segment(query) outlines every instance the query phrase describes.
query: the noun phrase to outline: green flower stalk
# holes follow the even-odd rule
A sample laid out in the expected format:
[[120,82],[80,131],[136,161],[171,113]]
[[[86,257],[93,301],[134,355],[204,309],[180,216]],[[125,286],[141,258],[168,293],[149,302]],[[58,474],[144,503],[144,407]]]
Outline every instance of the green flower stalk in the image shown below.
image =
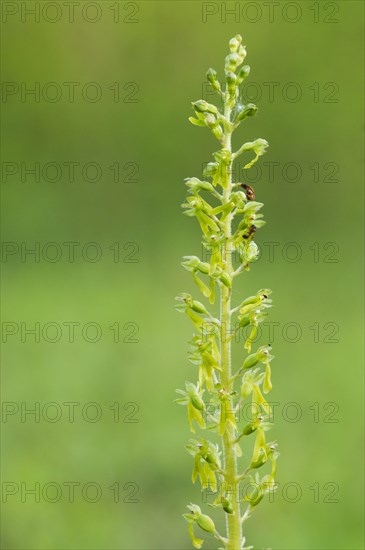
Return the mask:
[[[225,533],[219,533],[213,519],[196,504],[188,504],[188,512],[184,516],[189,525],[189,531],[194,548],[201,548],[203,540],[194,534],[213,536],[228,550],[247,549],[242,531],[244,522],[249,518],[265,494],[275,489],[276,460],[278,456],[275,442],[267,442],[266,433],[272,426],[270,422],[271,408],[265,397],[272,388],[270,363],[273,358],[270,344],[253,349],[260,323],[264,320],[271,305],[270,289],[262,289],[233,307],[232,296],[235,279],[257,259],[259,251],[253,239],[257,231],[265,224],[261,211],[263,204],[255,200],[255,191],[247,184],[232,181],[233,162],[241,155],[250,155],[244,169],[249,169],[267,149],[268,142],[261,138],[245,143],[234,152],[232,148],[232,134],[244,121],[258,113],[255,104],[242,105],[240,101],[240,87],[249,74],[251,68],[243,64],[246,54],[241,35],[230,40],[230,52],[225,61],[225,83],[221,84],[214,69],[208,69],[207,79],[222,101],[222,109],[203,100],[192,103],[195,115],[189,119],[192,124],[208,128],[221,145],[213,155],[214,160],[205,167],[202,180],[195,177],[187,178],[188,197],[183,205],[185,215],[197,218],[203,235],[202,242],[209,262],[192,255],[184,257],[182,264],[191,274],[207,305],[184,292],[177,297],[177,309],[186,313],[194,325],[196,331],[191,342],[190,361],[197,369],[197,382],[186,382],[185,390],[177,390],[180,396],[177,402],[187,407],[190,429],[204,431],[210,436],[190,440],[186,448],[193,458],[192,482],[199,480],[200,487],[216,497],[208,506],[221,510],[225,517]],[[246,355],[239,367],[232,366],[231,347],[238,336],[243,336]],[[216,303],[219,294],[219,313],[215,315],[209,309]],[[241,419],[243,410],[251,410],[249,418]],[[243,456],[247,462],[241,466]]]

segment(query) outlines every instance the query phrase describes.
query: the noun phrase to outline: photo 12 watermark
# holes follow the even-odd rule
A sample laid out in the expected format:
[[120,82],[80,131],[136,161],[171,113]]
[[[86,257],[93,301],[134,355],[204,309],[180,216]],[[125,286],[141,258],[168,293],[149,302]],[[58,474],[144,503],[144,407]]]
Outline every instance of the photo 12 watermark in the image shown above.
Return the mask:
[[[317,81],[305,83],[293,81],[282,82],[276,81],[266,81],[261,83],[252,81],[248,81],[242,91],[240,99],[243,103],[264,101],[268,103],[284,102],[285,103],[296,104],[301,101],[317,104],[338,104],[340,101],[340,87],[338,82],[333,81],[319,82]],[[208,82],[203,82],[202,87],[202,92],[203,98],[207,101],[211,101],[215,95]]]
[[140,421],[140,406],[136,401],[116,402],[110,404],[92,401],[88,402],[70,401],[31,402],[21,401],[3,401],[1,405],[1,422],[5,424],[24,423],[34,423],[39,424],[43,423],[56,424],[62,422],[71,424],[78,423],[84,423],[93,424],[101,422],[106,422],[130,424],[138,424]]
[[141,501],[139,496],[140,490],[139,484],[134,481],[128,481],[124,482],[116,481],[108,485],[95,481],[51,481],[45,482],[36,481],[32,482],[28,481],[7,481],[1,482],[2,504],[13,504],[14,502],[23,504],[56,503],[61,502],[69,504],[76,504],[82,502],[92,504],[99,502],[103,500],[117,504],[137,504]]
[[46,162],[35,161],[31,162],[27,161],[3,161],[1,164],[1,183],[9,185],[19,183],[26,184],[49,183],[49,184],[60,183],[72,184],[83,183],[93,184],[96,183],[122,183],[131,184],[140,182],[140,165],[134,161],[125,161],[127,162],[113,161],[107,165],[92,161],[82,162],[75,160],[65,160],[61,162],[52,161]]
[[[263,483],[256,482],[253,478],[237,485],[236,488],[229,486],[225,483],[220,484],[218,490],[228,498],[255,506],[265,495],[269,504],[279,501],[291,504],[295,504],[301,501],[305,500],[316,504],[320,503],[327,504],[339,504],[340,485],[334,481],[328,481],[322,482],[316,481],[305,484],[294,481],[281,482],[277,480],[274,484],[270,483]],[[216,496],[217,492],[208,486],[202,493],[202,502],[207,504],[212,496]]]
[[104,22],[108,22],[128,24],[135,24],[140,22],[140,13],[142,3],[133,1],[71,1],[35,1],[29,0],[25,1],[5,0],[0,4],[1,14],[1,20],[3,24],[10,24],[13,22],[20,22],[23,24],[46,23],[54,25],[58,23],[78,23],[83,22],[89,24],[94,24]]
[[140,245],[133,241],[121,242],[116,242],[109,244],[100,243],[93,241],[88,242],[70,241],[59,242],[55,241],[43,242],[38,241],[28,242],[4,241],[1,246],[1,262],[4,264],[18,262],[23,264],[27,263],[36,264],[42,263],[53,264],[63,263],[74,264],[84,263],[93,264],[103,261],[107,261],[117,264],[138,264],[140,261]]
[[102,83],[94,81],[88,82],[69,81],[59,82],[54,81],[44,82],[37,81],[29,82],[4,81],[1,85],[1,103],[41,103],[56,104],[62,102],[71,104],[83,102],[91,104],[97,103],[104,100],[109,102],[111,98],[113,103],[135,104],[140,102],[140,87],[136,82],[132,81],[106,83]]
[[96,344],[104,341],[119,344],[138,344],[140,341],[139,337],[140,327],[138,323],[134,321],[129,321],[125,322],[115,321],[107,325],[94,321],[84,322],[74,320],[70,321],[48,321],[44,322],[36,321],[32,322],[20,321],[3,321],[1,324],[1,340],[3,344],[19,343],[24,344],[56,344],[60,343],[73,344],[82,342],[89,344]]
[[284,22],[289,24],[293,24],[301,22],[307,22],[331,24],[335,24],[340,22],[340,2],[312,2],[309,0],[305,2],[288,1],[279,1],[271,0],[269,1],[226,1],[222,2],[216,1],[205,1],[201,3],[201,19],[202,23],[216,22],[225,23],[239,23],[244,24],[267,23]]
[[[251,185],[263,180],[271,184],[280,184],[285,183],[292,184],[296,183],[313,184],[336,184],[340,183],[340,167],[336,161],[314,161],[310,163],[304,163],[297,160],[287,160],[286,162],[272,161],[264,161],[260,164],[255,164],[249,169],[245,169],[245,163],[239,160],[233,165],[230,172],[231,176],[236,182],[242,179],[246,182]],[[210,161],[202,163],[202,174],[205,171]]]

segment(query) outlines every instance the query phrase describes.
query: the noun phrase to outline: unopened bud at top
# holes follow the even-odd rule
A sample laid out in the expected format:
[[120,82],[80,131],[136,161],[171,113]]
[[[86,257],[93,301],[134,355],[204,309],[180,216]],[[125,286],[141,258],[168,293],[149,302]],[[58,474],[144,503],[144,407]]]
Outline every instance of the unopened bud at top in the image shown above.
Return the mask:
[[229,44],[231,52],[237,52],[242,42],[242,36],[238,34],[233,38],[230,40]]
[[214,69],[210,68],[209,68],[206,74],[208,81],[211,83],[215,82],[217,79],[217,73]]

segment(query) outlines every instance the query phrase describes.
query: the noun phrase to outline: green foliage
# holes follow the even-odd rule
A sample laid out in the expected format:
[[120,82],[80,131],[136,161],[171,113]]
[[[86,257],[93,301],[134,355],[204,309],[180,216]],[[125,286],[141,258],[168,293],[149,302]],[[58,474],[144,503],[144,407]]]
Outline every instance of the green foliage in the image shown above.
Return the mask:
[[[204,541],[195,537],[195,526],[215,536],[227,550],[238,550],[245,547],[245,538],[242,534],[242,525],[266,494],[275,489],[276,460],[278,456],[275,442],[267,442],[266,433],[272,426],[269,420],[271,410],[265,396],[272,388],[270,363],[273,358],[270,343],[252,351],[259,324],[266,318],[267,309],[271,307],[270,289],[261,289],[235,307],[231,306],[232,288],[236,277],[250,266],[258,258],[258,248],[253,239],[256,232],[265,224],[261,211],[263,204],[255,200],[255,191],[244,183],[232,181],[232,164],[239,156],[251,152],[255,156],[245,164],[245,169],[250,168],[266,151],[269,143],[261,138],[243,144],[236,152],[232,152],[231,135],[243,121],[257,113],[255,104],[240,105],[240,87],[251,70],[246,64],[240,68],[247,54],[240,35],[230,40],[230,52],[225,61],[225,85],[219,82],[215,69],[208,69],[207,79],[222,100],[223,110],[203,100],[191,103],[196,116],[189,119],[195,126],[206,126],[220,143],[220,149],[213,154],[214,161],[208,164],[201,180],[195,177],[187,178],[188,197],[182,206],[186,215],[197,219],[203,235],[202,243],[210,256],[209,261],[203,261],[197,256],[185,256],[181,265],[191,273],[200,293],[210,302],[206,305],[184,292],[177,297],[177,309],[186,313],[193,323],[196,331],[191,342],[189,360],[197,369],[197,383],[186,382],[185,390],[177,390],[181,397],[176,401],[187,407],[190,428],[193,433],[198,429],[207,431],[214,441],[205,438],[191,439],[186,448],[193,458],[192,482],[199,480],[202,490],[208,489],[217,494],[210,506],[221,509],[226,517],[227,532],[223,536],[218,532],[212,519],[195,504],[190,504],[185,518],[189,524],[189,531],[194,548],[200,548]],[[241,366],[234,373],[231,362],[231,341],[243,332],[245,336],[244,347],[247,353]],[[249,399],[251,403],[250,422],[240,426],[240,413]],[[208,308],[215,303],[218,290],[220,309],[218,319]],[[243,456],[241,445],[246,457],[250,457],[245,469],[240,470],[239,459]],[[239,485],[244,482],[251,488],[242,497]],[[264,475],[259,474],[268,465],[270,466]],[[241,514],[241,505],[247,507]]]

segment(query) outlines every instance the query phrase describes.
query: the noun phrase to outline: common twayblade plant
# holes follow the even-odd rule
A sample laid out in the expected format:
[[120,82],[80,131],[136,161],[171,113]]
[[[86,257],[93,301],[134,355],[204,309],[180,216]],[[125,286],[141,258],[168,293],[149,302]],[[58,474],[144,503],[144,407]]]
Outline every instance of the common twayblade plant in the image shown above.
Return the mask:
[[[192,104],[196,116],[189,119],[196,126],[207,127],[221,145],[203,171],[203,180],[196,177],[187,178],[188,197],[183,205],[184,213],[198,220],[202,233],[202,244],[206,262],[196,256],[184,256],[182,264],[190,273],[207,304],[197,300],[186,292],[177,296],[177,309],[185,312],[195,327],[189,359],[196,368],[196,382],[186,382],[185,390],[177,390],[180,396],[177,402],[187,407],[190,430],[195,434],[197,428],[201,433],[190,440],[186,448],[193,458],[192,483],[199,481],[204,495],[211,495],[210,507],[220,509],[225,516],[225,532],[220,533],[211,517],[196,504],[190,503],[184,516],[188,523],[190,536],[194,547],[199,549],[204,542],[200,537],[203,532],[215,537],[226,550],[240,550],[246,547],[243,526],[266,493],[274,490],[277,453],[275,442],[267,442],[266,433],[271,427],[271,410],[265,396],[272,388],[270,363],[273,358],[270,344],[254,348],[259,324],[264,320],[271,305],[270,290],[261,289],[236,305],[232,304],[232,292],[237,276],[250,269],[250,264],[258,258],[258,248],[254,240],[255,232],[265,224],[261,211],[263,204],[255,200],[255,191],[244,182],[234,182],[232,177],[234,161],[243,154],[251,155],[244,167],[248,169],[265,153],[268,143],[261,138],[245,143],[234,152],[232,146],[232,133],[248,118],[256,115],[257,107],[251,103],[243,105],[240,100],[240,88],[249,74],[251,68],[243,63],[247,53],[241,36],[237,35],[229,41],[230,52],[225,59],[225,83],[221,85],[215,70],[208,69],[207,79],[221,100],[222,109],[201,99]],[[246,354],[237,366],[232,364],[231,347],[238,337]],[[214,313],[215,295],[219,296],[219,313]],[[251,415],[241,422],[242,411],[248,408]]]

